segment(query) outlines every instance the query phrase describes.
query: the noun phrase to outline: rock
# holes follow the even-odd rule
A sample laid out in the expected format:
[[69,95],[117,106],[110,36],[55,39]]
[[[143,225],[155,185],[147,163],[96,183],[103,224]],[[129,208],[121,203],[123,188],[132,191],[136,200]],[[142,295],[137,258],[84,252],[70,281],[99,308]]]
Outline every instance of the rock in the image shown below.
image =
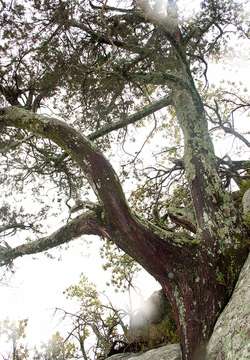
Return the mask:
[[236,287],[229,302],[217,321],[211,338],[208,345],[208,360],[250,360],[250,254],[244,266],[241,271]]
[[114,355],[108,358],[108,360],[161,360],[181,360],[181,352],[179,344],[171,344],[169,345],[164,346],[154,349],[150,350],[140,354],[120,354]]

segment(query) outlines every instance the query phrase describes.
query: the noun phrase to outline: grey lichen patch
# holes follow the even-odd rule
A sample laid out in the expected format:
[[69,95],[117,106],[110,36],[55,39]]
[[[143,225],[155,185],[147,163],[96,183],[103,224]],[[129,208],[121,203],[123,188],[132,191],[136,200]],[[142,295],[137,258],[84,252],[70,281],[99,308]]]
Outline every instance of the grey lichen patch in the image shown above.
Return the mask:
[[188,332],[186,320],[186,311],[183,297],[182,296],[180,291],[177,286],[175,286],[174,291],[174,297],[178,308],[179,320],[180,325],[184,334],[185,343],[187,350],[188,348],[188,342],[187,344],[188,338]]
[[242,198],[243,214],[246,215],[250,214],[250,189],[249,189],[247,190],[246,190]]
[[224,279],[224,274],[218,270],[217,269],[216,275],[216,279],[218,283],[222,285],[226,285],[225,278]]
[[182,246],[186,244],[190,244],[190,241],[188,241],[188,235],[179,233],[175,234],[172,232],[164,229],[158,226],[147,220],[135,213],[134,215],[137,221],[141,223],[141,224],[149,229],[163,240],[166,239],[166,241],[170,241],[178,246]]

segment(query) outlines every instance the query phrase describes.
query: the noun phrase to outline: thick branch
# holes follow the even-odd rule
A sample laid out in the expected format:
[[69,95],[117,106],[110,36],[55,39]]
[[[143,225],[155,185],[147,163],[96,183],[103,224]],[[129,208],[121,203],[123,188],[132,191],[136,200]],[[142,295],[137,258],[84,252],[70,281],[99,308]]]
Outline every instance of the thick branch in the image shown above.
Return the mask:
[[[250,167],[250,160],[232,160],[227,156],[222,158],[216,157],[217,163],[218,166],[225,165],[227,166],[234,171],[243,170],[248,170]],[[170,161],[180,168],[183,169],[185,168],[184,161],[183,159],[179,158],[169,158]]]
[[[91,143],[88,139],[83,136],[73,128],[62,121],[44,116],[35,114],[27,110],[14,107],[0,109],[0,125],[21,128],[51,140],[64,149],[85,173],[96,194],[103,206],[106,224],[109,224],[109,228],[112,233],[112,237],[118,246],[135,259],[149,272],[159,280],[167,271],[171,271],[175,265],[182,266],[184,257],[190,263],[194,260],[195,252],[192,246],[183,246],[184,238],[179,234],[174,234],[152,226],[150,227],[132,214],[127,203],[118,178],[111,165],[107,160]],[[165,254],[159,262],[159,251]]]
[[132,124],[146,117],[167,106],[171,105],[172,101],[171,96],[168,95],[148,105],[147,105],[135,113],[123,119],[107,125],[96,131],[88,136],[89,140],[94,140],[107,134],[115,130],[117,130],[126,126],[130,124]]
[[16,258],[26,255],[33,254],[45,251],[53,248],[68,242],[83,235],[94,235],[107,236],[105,229],[101,225],[95,212],[89,211],[77,217],[73,220],[50,235],[39,239],[34,241],[28,242],[14,248],[12,248],[9,246],[0,246],[0,266],[6,265],[11,262]]
[[[106,125],[94,132],[88,135],[87,138],[92,141],[97,139],[112,132],[113,131],[118,130],[125,127],[130,124],[133,124],[137,122],[163,108],[168,106],[172,104],[172,99],[171,95],[167,95],[160,99],[155,101],[152,103],[143,107],[143,108],[138,110],[137,112],[130,115],[126,117],[121,120],[116,121],[113,123]],[[64,159],[68,157],[68,154],[64,153],[60,158],[59,162],[63,161]]]
[[250,160],[232,160],[228,157],[224,158],[220,159],[221,158],[216,158],[218,159],[218,163],[221,164],[226,165],[230,168],[235,171],[244,169],[247,170],[250,168]]
[[142,83],[143,84],[163,85],[170,84],[179,85],[183,88],[189,89],[190,88],[188,82],[184,81],[182,78],[177,76],[170,73],[164,72],[155,71],[155,72],[146,73],[136,72],[137,73],[124,74],[125,77],[129,80]]
[[[38,253],[43,252],[69,242],[84,235],[96,235],[108,239],[112,239],[115,243],[119,234],[111,229],[101,218],[102,209],[100,206],[96,205],[93,211],[86,212],[80,215],[48,236],[40,238],[36,240],[25,243],[13,248],[5,242],[0,247],[0,267],[11,263],[15,258]],[[180,232],[175,239],[179,243],[187,241],[187,236],[185,233],[185,239]],[[149,227],[154,225],[147,224]],[[189,240],[191,243],[191,238]]]

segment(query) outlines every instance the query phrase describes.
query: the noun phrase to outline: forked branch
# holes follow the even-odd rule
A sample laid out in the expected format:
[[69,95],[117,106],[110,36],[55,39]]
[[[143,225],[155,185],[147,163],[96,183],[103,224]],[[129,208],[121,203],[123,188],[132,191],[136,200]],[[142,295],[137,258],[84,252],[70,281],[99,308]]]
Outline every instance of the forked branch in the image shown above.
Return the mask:
[[[183,264],[183,256],[189,259],[193,258],[195,251],[188,246],[183,246],[187,235],[177,234],[160,229],[141,220],[131,213],[125,198],[120,182],[113,168],[106,158],[93,146],[89,140],[73,128],[64,122],[57,119],[35,114],[27,110],[15,107],[0,109],[0,125],[8,127],[13,127],[27,130],[34,134],[51,140],[63,149],[78,165],[84,172],[104,209],[103,218],[108,225],[112,240],[123,250],[139,262],[148,271],[156,277],[166,271],[168,267],[171,269],[175,263]],[[40,251],[46,250],[46,247],[51,248],[51,244],[59,245],[60,239],[57,234],[52,234],[52,236],[44,239],[38,243]],[[69,225],[60,233],[70,239],[82,235],[82,231],[78,232],[78,227],[74,228],[75,223],[73,221],[73,231]],[[27,253],[27,247],[22,247],[18,249],[13,249],[12,257],[22,256],[23,252]],[[159,249],[163,247],[166,251],[166,257],[159,263]],[[85,233],[96,233],[96,223],[94,228],[85,228]],[[39,246],[43,243],[43,250]],[[148,258],[153,261],[149,264]],[[29,252],[33,253],[34,247]],[[103,235],[99,228],[99,234]]]

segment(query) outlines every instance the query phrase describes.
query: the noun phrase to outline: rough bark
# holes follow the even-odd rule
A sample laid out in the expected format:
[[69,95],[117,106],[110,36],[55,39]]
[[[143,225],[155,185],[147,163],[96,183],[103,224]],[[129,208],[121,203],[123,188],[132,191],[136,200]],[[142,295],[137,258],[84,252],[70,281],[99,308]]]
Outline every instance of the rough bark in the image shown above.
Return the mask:
[[[166,40],[168,48],[165,71],[161,70],[140,72],[136,69],[129,71],[129,63],[126,63],[126,70],[112,74],[128,82],[166,86],[171,93],[172,104],[179,124],[183,132],[185,144],[185,151],[183,163],[193,202],[195,217],[195,227],[188,228],[195,231],[195,238],[188,235],[164,230],[142,220],[133,214],[127,203],[119,180],[110,163],[93,145],[88,139],[62,121],[33,113],[16,106],[0,109],[0,126],[20,128],[52,141],[62,148],[66,154],[72,158],[87,177],[103,209],[101,215],[92,214],[78,218],[50,236],[29,244],[25,244],[15,249],[0,249],[3,265],[18,256],[47,249],[84,234],[97,234],[111,239],[123,250],[137,261],[159,281],[170,302],[180,332],[183,360],[192,360],[204,356],[205,346],[211,334],[215,321],[228,300],[247,253],[245,232],[243,224],[227,193],[223,189],[217,169],[217,163],[209,133],[203,104],[192,77],[189,61],[186,54],[186,45],[178,26],[178,16],[175,1],[168,1],[168,19],[152,18],[152,23],[159,27]],[[143,46],[132,45],[117,39],[113,40],[102,32],[93,30],[87,26],[71,19],[67,26],[76,27],[101,43],[116,46],[121,49],[125,49],[141,56],[151,56],[153,50]],[[156,102],[135,115],[117,122],[88,137],[93,139],[133,122],[149,114],[162,106],[162,102]],[[149,2],[140,0],[142,8],[146,13],[146,23],[150,17]],[[18,97],[9,100],[10,104],[19,106]],[[167,97],[165,105],[170,103]]]
[[94,212],[90,211],[80,215],[73,220],[66,224],[50,235],[36,240],[27,242],[14,248],[7,246],[0,246],[0,266],[7,265],[11,263],[14,259],[26,255],[42,252],[66,243],[76,238],[78,238],[82,235],[92,235],[107,236],[106,233],[105,227],[102,223],[99,214]]
[[[248,360],[250,357],[250,305],[249,301],[250,295],[250,257],[249,255],[242,269],[234,291],[230,300],[218,319],[213,330],[213,332],[208,345],[206,358],[202,357],[198,360]],[[118,359],[123,360],[127,360],[135,358],[139,360],[153,359],[172,360],[181,359],[181,355],[179,345],[175,344],[173,345],[168,345],[139,354],[120,354],[114,355],[108,358],[113,360]]]
[[[135,259],[151,274],[160,282],[172,306],[174,315],[180,332],[182,348],[184,359],[194,359],[197,349],[209,338],[215,321],[228,298],[228,291],[227,286],[232,286],[232,276],[227,279],[223,285],[217,278],[217,271],[223,271],[228,268],[217,252],[213,253],[215,239],[207,236],[202,218],[197,216],[197,222],[202,230],[201,235],[194,239],[186,234],[176,233],[165,231],[149,223],[144,222],[130,211],[124,195],[119,180],[112,167],[105,157],[92,145],[90,141],[71,127],[59,120],[35,114],[26,110],[14,107],[1,109],[0,120],[2,126],[21,128],[53,141],[74,159],[87,176],[103,208],[103,214],[97,218],[91,214],[78,218],[56,233],[35,243],[6,251],[3,256],[3,261],[11,261],[11,258],[34,252],[41,251],[57,245],[63,241],[67,241],[84,233],[98,234],[112,239],[118,246]],[[206,178],[200,179],[196,176],[191,178],[191,189],[193,178],[198,182],[197,187],[202,188],[200,181],[206,182]],[[195,172],[199,170],[200,164],[194,161]],[[238,268],[230,264],[237,275]],[[244,255],[236,265],[241,265],[244,258]],[[206,201],[210,204],[212,200],[208,197]],[[200,206],[196,211],[199,215]],[[57,235],[66,234],[61,238]],[[202,206],[208,206],[205,201]]]

